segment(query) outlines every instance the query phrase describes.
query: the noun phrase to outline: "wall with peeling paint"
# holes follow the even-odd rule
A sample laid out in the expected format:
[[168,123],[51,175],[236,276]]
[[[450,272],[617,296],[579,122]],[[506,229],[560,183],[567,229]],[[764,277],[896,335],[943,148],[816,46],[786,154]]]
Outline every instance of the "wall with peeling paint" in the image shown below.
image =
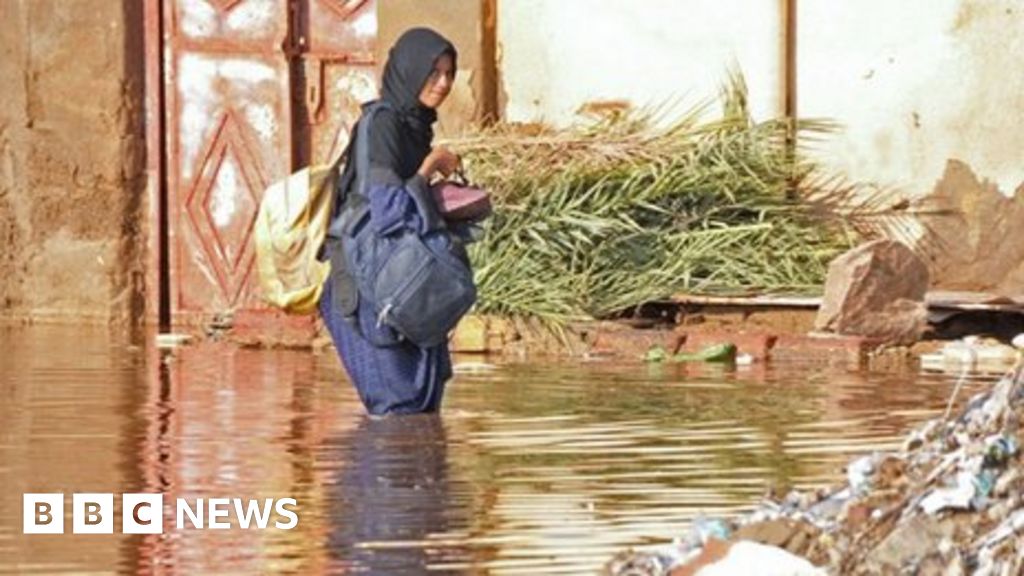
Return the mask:
[[[1024,189],[1024,133],[1016,119],[1024,108],[1024,6],[1017,0],[859,0],[799,0],[796,4],[796,109],[798,116],[834,119],[843,127],[838,133],[817,142],[811,152],[827,169],[874,189],[890,190],[893,201],[932,195],[957,211],[956,223],[901,219],[892,233],[917,244],[928,257],[936,287],[1018,294],[1024,289],[1024,275],[1016,249]],[[513,121],[542,120],[564,126],[578,118],[577,111],[588,102],[623,100],[640,107],[680,99],[687,104],[714,95],[730,63],[737,62],[747,76],[753,113],[759,119],[782,114],[785,2],[648,0],[642,4],[595,0],[501,0],[498,12],[499,67],[505,117]],[[945,230],[941,244],[958,248],[936,251],[933,228]]]
[[500,0],[497,15],[499,65],[505,117],[513,121],[544,120],[561,126],[573,122],[580,107],[591,101],[626,101],[637,107],[654,106],[677,103],[676,111],[717,95],[731,65],[735,64],[744,72],[750,91],[750,107],[757,118],[775,117],[782,113],[782,27],[781,2],[769,0],[647,0],[643,3],[584,0]]
[[[820,159],[853,179],[902,189],[916,196],[931,191],[950,158],[963,161],[983,177],[995,181],[1006,195],[1024,182],[1024,166],[1017,152],[1024,147],[1024,132],[1006,120],[1024,107],[1024,73],[1017,72],[1024,52],[1024,7],[1016,0],[926,0],[837,2],[833,0],[802,0],[797,3],[797,97],[800,116],[834,118],[846,127],[818,152]],[[546,120],[561,125],[572,122],[581,106],[590,101],[624,100],[642,106],[679,100],[688,103],[715,96],[728,66],[736,61],[748,77],[754,114],[762,118],[781,113],[782,2],[648,0],[640,11],[634,3],[586,0],[503,0],[498,3],[498,40],[503,112],[510,121]]]
[[103,0],[5,0],[0,28],[0,159],[0,317],[66,317],[129,321],[141,310],[142,270],[140,259],[145,231],[141,208],[143,193],[142,81],[143,77],[141,3]]
[[[144,299],[142,265],[148,220],[144,215],[142,3],[135,0],[5,0],[0,25],[0,302],[0,317],[67,317],[122,321],[138,320]],[[931,192],[945,175],[943,187],[965,191],[950,201],[974,207],[975,189],[1011,193],[1024,183],[1024,133],[1015,122],[1024,104],[1024,77],[1019,64],[1024,53],[1024,7],[1016,0],[799,1],[798,10],[797,98],[799,115],[835,118],[846,126],[816,153],[830,166],[853,180],[900,188],[916,197]],[[442,111],[441,134],[452,134],[496,109],[511,121],[546,120],[562,126],[574,121],[581,107],[594,101],[625,101],[637,107],[677,104],[676,111],[715,97],[732,64],[746,73],[752,110],[757,118],[778,116],[782,108],[782,2],[765,0],[646,0],[641,4],[607,0],[391,0],[380,2],[378,56],[382,65],[393,38],[410,25],[432,25],[451,37],[460,48],[460,77],[454,94]],[[970,253],[963,261],[989,254],[1001,238],[976,239],[995,213],[1019,219],[1018,212],[993,203],[965,226]],[[1019,293],[1024,272],[1011,266],[998,272],[981,266],[995,284],[984,288]],[[1002,258],[1014,266],[1020,255],[1008,252]],[[1008,220],[1003,229],[1022,228]]]
[[1021,160],[1024,138],[1018,118],[1024,107],[1024,6],[1018,0],[860,0],[852,3],[829,0],[801,0],[798,4],[798,104],[800,115],[834,117],[846,126],[821,152],[823,159],[855,180],[902,189],[913,197],[932,191],[950,159],[957,159],[970,166],[979,177],[996,182],[1004,194],[1010,194],[1024,182],[1024,164]]

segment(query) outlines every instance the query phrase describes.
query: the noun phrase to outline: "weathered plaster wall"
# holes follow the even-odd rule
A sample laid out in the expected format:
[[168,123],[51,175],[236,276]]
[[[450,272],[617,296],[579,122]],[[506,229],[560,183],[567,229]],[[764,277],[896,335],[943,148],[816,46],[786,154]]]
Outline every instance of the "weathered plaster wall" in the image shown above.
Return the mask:
[[[134,0],[4,0],[0,29],[0,317],[65,317],[122,320],[139,319],[143,297],[142,264],[145,241],[142,103],[142,3]],[[801,0],[798,4],[798,108],[800,115],[836,118],[847,126],[818,152],[828,165],[857,181],[898,187],[917,196],[933,191],[949,160],[957,160],[977,178],[979,190],[992,180],[1007,197],[1024,183],[1024,165],[1019,158],[1024,140],[1018,117],[1024,106],[1024,73],[1018,63],[1024,53],[1024,8],[1015,0],[927,0],[836,2],[832,0]],[[681,108],[716,95],[730,65],[737,64],[747,76],[752,110],[760,119],[781,113],[782,2],[765,0],[646,0],[641,4],[604,0],[389,0],[379,2],[380,63],[394,39],[408,26],[431,25],[454,40],[461,52],[458,87],[442,111],[440,133],[451,134],[498,108],[507,120],[570,123],[587,102],[624,100],[638,106],[680,102]],[[1020,275],[1009,262],[1001,290],[1015,291]]]
[[0,317],[65,317],[130,321],[141,308],[143,222],[141,206],[144,191],[142,101],[143,60],[141,2],[101,0],[5,0],[0,21],[0,83],[4,94],[0,105]]
[[902,189],[913,196],[931,192],[945,169],[947,160],[956,159],[968,164],[979,177],[995,181],[1004,194],[1011,194],[1024,180],[1024,163],[1019,152],[1024,146],[1020,115],[1024,105],[1024,6],[1018,0],[863,0],[839,3],[833,0],[799,0],[798,5],[798,95],[800,115],[832,117],[845,124],[845,131],[833,138],[821,154],[829,164],[854,179]]
[[[1009,195],[1024,181],[1024,164],[1018,159],[1024,136],[1014,119],[1024,106],[1024,73],[1018,63],[1024,54],[1024,6],[1015,0],[929,0],[837,2],[833,0],[802,0],[797,3],[797,95],[799,115],[837,119],[846,128],[821,148],[818,157],[853,180],[900,188],[916,196],[933,190],[949,159],[960,159]],[[780,114],[782,96],[782,1],[648,0],[641,5],[603,0],[500,0],[497,11],[498,49],[504,117],[514,121],[546,120],[561,125],[571,122],[582,105],[592,101],[625,100],[639,106],[682,100],[685,104],[715,95],[729,65],[736,62],[747,76],[754,114],[762,118]]]
[[782,3],[771,0],[646,0],[640,3],[605,0],[499,0],[497,15],[499,66],[504,96],[504,118],[514,121],[544,120],[561,126],[572,122],[581,106],[589,102],[625,100],[638,107],[680,103],[679,112],[687,106],[717,96],[730,67],[735,64],[746,74],[752,111],[758,119],[779,116],[782,109]]
[[[864,0],[860,1],[800,0],[796,3],[796,110],[800,116],[838,120],[844,130],[818,141],[812,153],[827,169],[873,189],[891,190],[894,203],[902,196],[923,197],[939,190],[942,202],[957,206],[960,237],[943,237],[956,251],[927,245],[937,237],[928,230],[943,223],[900,220],[899,238],[918,243],[929,256],[936,287],[1019,294],[1024,288],[1015,249],[1005,248],[1019,242],[1008,230],[1024,228],[1019,216],[1024,195],[1024,135],[1019,117],[1024,107],[1024,7],[1017,0]],[[498,7],[499,66],[505,118],[514,121],[542,120],[559,125],[571,123],[587,102],[625,100],[638,107],[679,100],[687,104],[715,95],[728,67],[735,62],[747,76],[752,110],[757,118],[781,115],[783,103],[784,1],[648,0],[640,4],[604,0],[500,0]],[[997,189],[1006,200],[991,199]],[[1000,214],[998,226],[988,216]],[[947,165],[960,167],[948,174]]]
[[0,83],[3,87],[3,96],[0,100],[0,310],[7,310],[20,304],[24,277],[18,271],[24,257],[22,251],[28,227],[27,194],[15,192],[23,187],[27,136],[27,103],[25,73],[28,46],[25,38],[27,30],[25,10],[22,2],[9,2],[0,21]]

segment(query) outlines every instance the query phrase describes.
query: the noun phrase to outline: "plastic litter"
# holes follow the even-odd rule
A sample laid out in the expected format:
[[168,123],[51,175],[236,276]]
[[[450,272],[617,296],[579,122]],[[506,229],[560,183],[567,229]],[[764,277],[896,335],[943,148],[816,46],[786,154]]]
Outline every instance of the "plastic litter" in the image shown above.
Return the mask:
[[714,538],[721,540],[727,540],[730,536],[731,530],[727,523],[720,519],[710,519],[700,516],[693,521],[693,531],[702,545],[707,543],[709,539]]
[[[781,567],[793,555],[807,564],[792,565],[789,574],[972,574],[989,575],[1024,574],[1024,460],[1021,448],[1024,430],[1019,424],[1024,412],[1024,359],[1020,359],[1001,379],[967,401],[965,408],[929,422],[908,435],[900,451],[862,456],[848,463],[844,484],[812,492],[790,492],[780,500],[768,499],[740,518],[697,519],[688,538],[677,543],[661,556],[674,559],[668,571],[705,556],[708,547],[717,547],[711,564],[703,565],[696,574],[770,574],[768,554],[776,554]],[[771,534],[772,541],[758,544],[771,552],[738,540],[744,534]],[[627,572],[605,572],[621,576]]]
[[173,348],[189,344],[193,338],[190,334],[162,333],[156,336],[156,344],[158,348]]
[[1004,466],[1011,457],[1016,456],[1019,450],[1018,442],[1015,438],[1007,436],[997,436],[988,439],[983,465],[987,467],[991,467]]
[[826,576],[827,572],[815,566],[806,560],[778,547],[747,541],[740,541],[729,547],[725,556],[700,568],[698,572],[699,576],[734,576],[746,574],[764,576]]
[[933,489],[920,503],[920,507],[928,514],[934,514],[939,511],[950,509],[966,510],[971,508],[971,504],[976,494],[976,487],[973,475],[968,472],[962,472],[956,477],[956,487]]
[[1012,341],[1012,345],[1019,350],[1024,350],[1024,332],[1014,337]]
[[655,346],[648,350],[643,357],[644,362],[665,362],[672,363],[695,362],[732,362],[736,360],[736,345],[729,343],[710,345],[697,353],[681,353],[670,355],[662,346]]
[[482,362],[474,362],[469,361],[465,362],[458,362],[453,367],[453,371],[456,373],[468,373],[489,372],[497,370],[497,366],[493,364]]
[[994,340],[981,338],[977,336],[967,336],[961,340],[948,343],[936,353],[921,355],[920,360],[923,368],[933,370],[958,370],[967,369],[971,371],[993,372],[1000,372],[1005,370],[1016,362],[1019,354],[1015,348],[1021,348],[1015,338],[1013,347]]
[[661,346],[654,346],[647,351],[642,358],[645,362],[653,363],[662,362],[669,358],[668,352]]
[[980,548],[986,548],[994,546],[1010,537],[1017,534],[1024,533],[1024,509],[1020,509],[1015,512],[1001,524],[996,528],[990,532],[982,542]]
[[847,477],[851,490],[856,494],[864,493],[870,485],[871,477],[875,470],[876,456],[864,456],[854,461],[847,466]]

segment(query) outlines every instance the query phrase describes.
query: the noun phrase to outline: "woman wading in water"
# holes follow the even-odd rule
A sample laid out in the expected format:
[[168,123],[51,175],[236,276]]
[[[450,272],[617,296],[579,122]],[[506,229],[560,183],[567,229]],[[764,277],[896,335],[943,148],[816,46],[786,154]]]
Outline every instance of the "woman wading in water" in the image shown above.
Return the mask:
[[[391,49],[384,71],[381,99],[364,105],[360,123],[372,115],[366,144],[356,141],[350,146],[337,193],[343,199],[356,192],[357,182],[363,182],[362,189],[369,202],[371,227],[378,236],[412,231],[424,236],[444,228],[445,224],[431,198],[430,181],[437,175],[448,176],[459,167],[459,157],[447,149],[432,147],[433,125],[437,118],[436,110],[448,96],[455,76],[457,52],[451,43],[433,30],[416,28],[405,32]],[[447,342],[431,347],[421,347],[404,340],[385,346],[375,345],[366,337],[369,332],[382,329],[378,316],[369,304],[360,298],[354,314],[347,319],[338,302],[346,278],[332,271],[320,301],[320,311],[344,366],[368,412],[375,415],[438,412],[452,368]],[[368,145],[369,174],[356,175],[356,149]],[[342,248],[338,238],[328,238],[327,255]]]

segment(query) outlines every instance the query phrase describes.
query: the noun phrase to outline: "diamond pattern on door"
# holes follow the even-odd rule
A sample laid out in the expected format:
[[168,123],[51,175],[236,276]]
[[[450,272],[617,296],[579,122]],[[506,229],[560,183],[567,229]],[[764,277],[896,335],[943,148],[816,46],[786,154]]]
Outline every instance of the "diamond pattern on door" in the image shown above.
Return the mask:
[[222,12],[229,10],[242,0],[207,0],[212,4],[219,10]]
[[321,0],[343,18],[346,18],[357,11],[369,1],[367,0]]
[[267,184],[249,147],[241,124],[234,113],[228,112],[221,120],[212,140],[203,155],[195,183],[186,200],[186,211],[189,223],[206,252],[225,300],[233,304],[237,301],[251,271],[255,254],[250,239],[257,213],[260,194]]
[[[257,281],[253,226],[265,186],[310,163],[321,163],[347,144],[347,128],[358,116],[360,103],[376,95],[374,60],[377,29],[376,0],[146,0],[163,7],[162,21],[165,94],[167,175],[167,299],[173,326],[195,326],[230,318],[236,333],[251,329],[312,331],[312,317],[304,317],[301,324],[267,306]],[[313,90],[321,99],[319,114],[310,114],[302,104]]]

